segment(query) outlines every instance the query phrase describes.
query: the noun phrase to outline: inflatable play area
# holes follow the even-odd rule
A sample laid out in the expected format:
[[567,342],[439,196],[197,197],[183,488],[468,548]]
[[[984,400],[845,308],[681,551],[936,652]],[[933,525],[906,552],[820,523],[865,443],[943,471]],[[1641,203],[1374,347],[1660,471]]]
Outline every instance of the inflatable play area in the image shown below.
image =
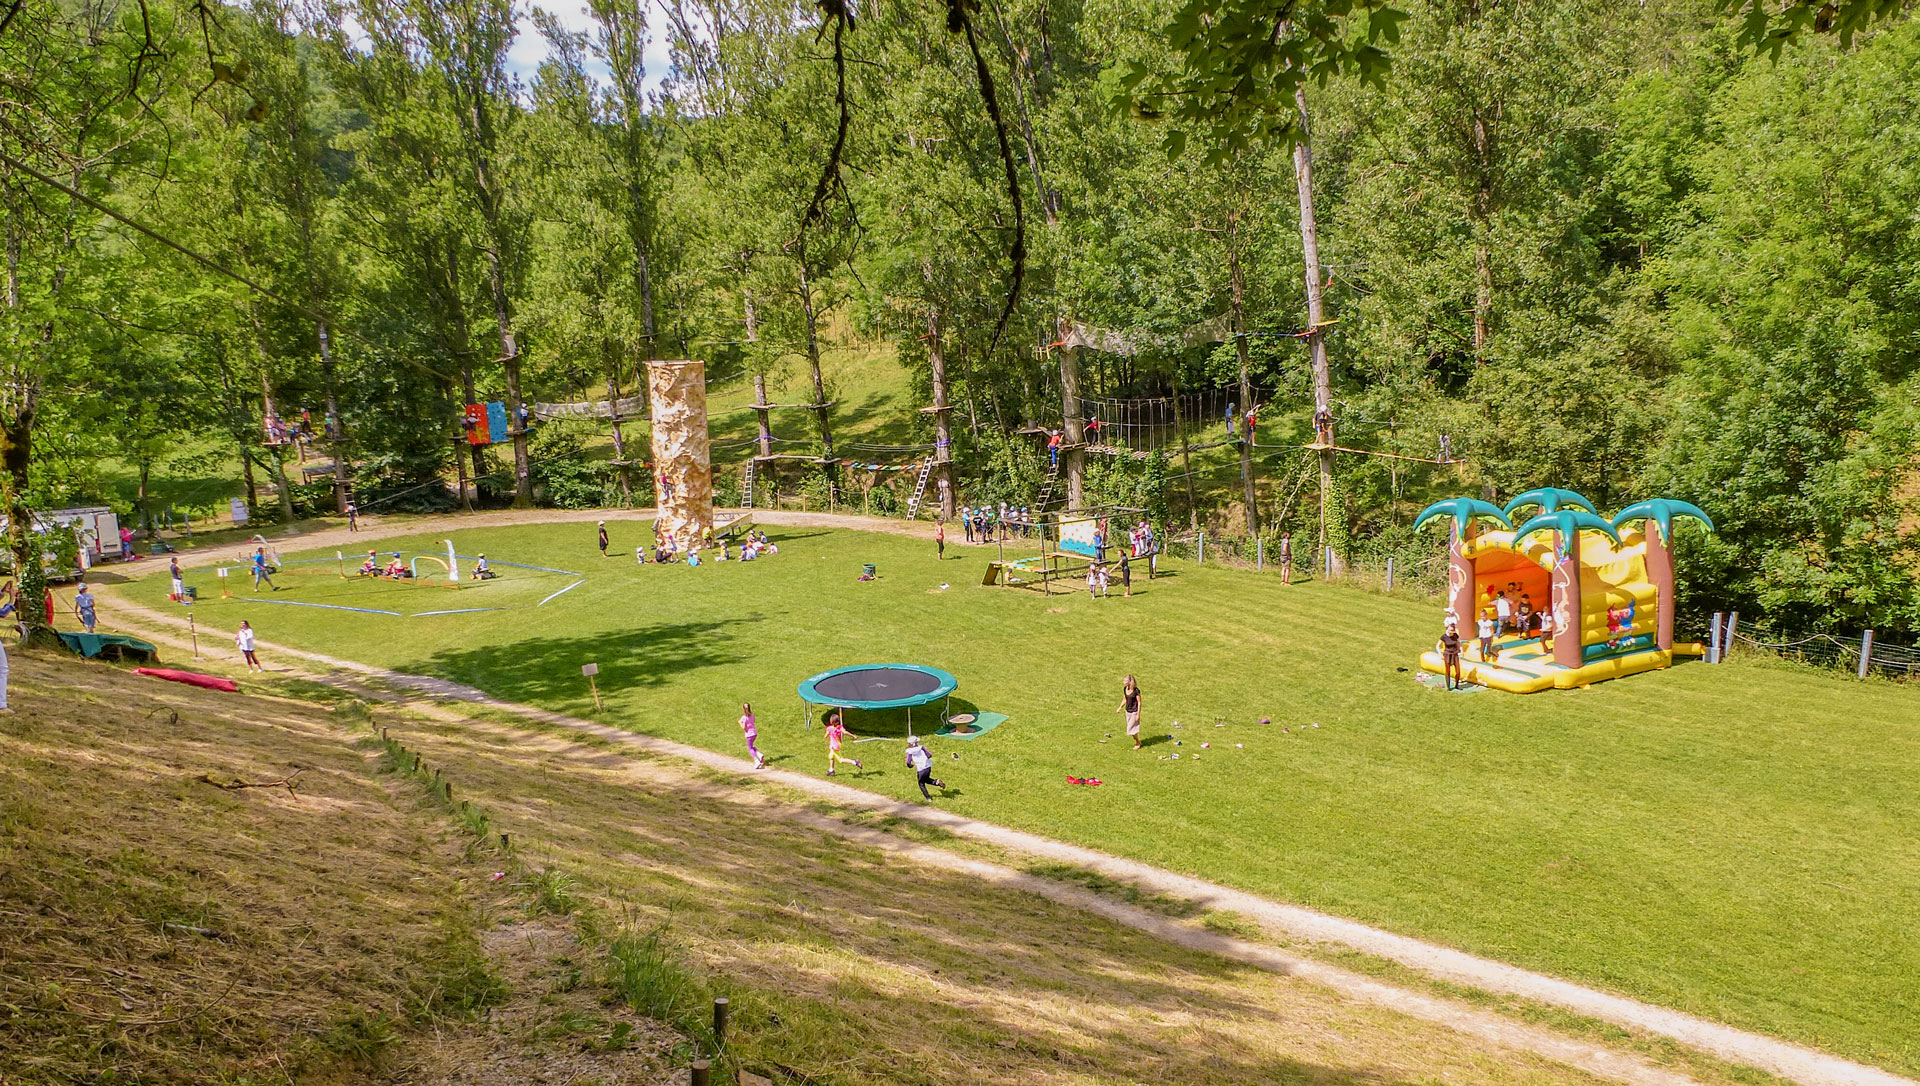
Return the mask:
[[[1633,504],[1609,520],[1601,517],[1591,502],[1572,491],[1544,487],[1523,493],[1503,507],[1465,496],[1434,503],[1420,514],[1415,529],[1437,519],[1451,521],[1448,622],[1455,622],[1462,641],[1459,668],[1463,681],[1518,694],[1569,688],[1671,666],[1676,655],[1705,655],[1700,643],[1674,643],[1674,571],[1671,547],[1675,520],[1690,517],[1712,532],[1713,524],[1704,511],[1682,500],[1654,499]],[[1444,676],[1446,664],[1438,647],[1420,657],[1423,670]],[[1497,626],[1491,652],[1482,650],[1476,627],[1484,619]],[[1515,514],[1528,510],[1535,514],[1523,521]]]

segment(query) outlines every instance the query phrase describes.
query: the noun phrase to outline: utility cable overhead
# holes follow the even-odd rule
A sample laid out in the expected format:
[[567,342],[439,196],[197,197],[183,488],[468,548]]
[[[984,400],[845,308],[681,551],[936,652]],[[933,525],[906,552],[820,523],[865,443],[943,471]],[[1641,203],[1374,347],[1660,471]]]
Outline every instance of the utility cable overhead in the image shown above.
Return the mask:
[[415,360],[386,354],[382,345],[330,317],[292,300],[240,273],[230,269],[114,209],[79,190],[45,174],[4,152],[0,152],[0,161],[44,184],[51,187],[192,260],[209,270],[233,280],[302,314],[314,321],[326,323],[328,327],[364,344],[383,356],[397,360],[443,380],[452,381],[453,377]]

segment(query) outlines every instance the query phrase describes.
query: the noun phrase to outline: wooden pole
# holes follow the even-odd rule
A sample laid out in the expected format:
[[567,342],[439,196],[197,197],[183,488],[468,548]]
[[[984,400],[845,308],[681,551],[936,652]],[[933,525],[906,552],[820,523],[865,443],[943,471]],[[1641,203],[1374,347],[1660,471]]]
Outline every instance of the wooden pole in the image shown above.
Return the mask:
[[189,616],[190,632],[192,639],[194,659],[199,660],[200,656],[197,639],[197,628],[194,617],[190,612]]
[[1734,641],[1739,616],[1737,611],[1731,611],[1726,622],[1723,644],[1722,661],[1724,661]]
[[693,1061],[690,1067],[690,1076],[689,1081],[692,1086],[710,1086],[710,1077],[711,1061],[703,1059]]
[[725,1047],[729,1017],[730,1002],[727,997],[718,997],[713,1000],[713,1029],[716,1052]]
[[772,440],[770,429],[770,411],[767,397],[764,374],[755,374],[753,381],[755,396],[755,409],[758,415],[758,439],[760,455],[765,458],[773,455]]
[[[1330,418],[1331,406],[1330,372],[1324,334],[1326,320],[1323,295],[1324,283],[1319,254],[1317,227],[1314,209],[1310,130],[1304,82],[1296,89],[1295,100],[1300,123],[1299,138],[1293,147],[1303,249],[1304,282],[1308,307],[1308,340],[1311,356],[1316,418]],[[1328,542],[1329,507],[1334,483],[1333,434],[1330,421],[1322,432],[1316,431],[1315,444],[1319,445],[1320,503],[1319,543],[1324,548]]]

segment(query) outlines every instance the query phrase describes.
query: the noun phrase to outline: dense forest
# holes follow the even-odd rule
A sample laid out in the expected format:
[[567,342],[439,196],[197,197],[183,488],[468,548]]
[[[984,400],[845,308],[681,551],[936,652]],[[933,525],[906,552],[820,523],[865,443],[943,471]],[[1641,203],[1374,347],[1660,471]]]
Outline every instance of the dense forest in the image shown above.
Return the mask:
[[[1733,606],[1773,629],[1920,629],[1920,215],[1920,25],[1902,3],[1546,0],[1196,0],[1176,9],[1153,0],[597,1],[561,14],[513,0],[10,1],[0,20],[0,214],[6,246],[4,486],[18,555],[28,512],[102,497],[103,464],[147,475],[231,462],[263,517],[339,508],[349,489],[366,509],[563,500],[650,501],[640,451],[583,457],[566,429],[533,427],[489,448],[460,440],[466,404],[618,399],[635,393],[644,359],[705,358],[715,382],[793,371],[831,401],[835,342],[885,344],[915,377],[919,402],[948,398],[960,495],[1030,501],[1044,457],[1030,430],[1062,423],[1062,352],[1075,344],[1083,395],[1126,401],[1218,392],[1300,441],[1324,406],[1342,444],[1408,456],[1329,455],[1300,481],[1331,510],[1327,541],[1348,554],[1410,546],[1408,498],[1569,486],[1610,510],[1659,493],[1707,506],[1719,532],[1683,538],[1695,605]],[[1283,503],[1294,461],[1246,453],[1233,486],[1197,492],[1170,481],[1165,456],[1104,466],[1093,481],[1219,531],[1318,531],[1314,499]],[[297,484],[270,421],[308,410],[338,476]],[[834,410],[808,416],[808,452],[832,455]],[[934,416],[916,412],[914,440],[932,441]],[[1462,464],[1427,465],[1444,442]]]

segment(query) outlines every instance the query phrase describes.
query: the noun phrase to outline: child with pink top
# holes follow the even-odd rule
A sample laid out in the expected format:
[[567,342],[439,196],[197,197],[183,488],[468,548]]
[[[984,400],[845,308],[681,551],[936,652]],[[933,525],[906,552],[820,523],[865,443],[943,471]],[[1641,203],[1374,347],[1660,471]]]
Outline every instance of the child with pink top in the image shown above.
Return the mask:
[[853,738],[852,734],[845,728],[839,711],[835,710],[829,715],[825,729],[828,745],[829,775],[835,775],[838,764],[844,761],[858,768],[863,768],[862,763],[850,757],[844,757],[841,753],[842,739]]
[[755,769],[764,768],[766,758],[757,748],[757,724],[750,703],[743,702],[739,724],[742,729],[747,747],[754,760]]

